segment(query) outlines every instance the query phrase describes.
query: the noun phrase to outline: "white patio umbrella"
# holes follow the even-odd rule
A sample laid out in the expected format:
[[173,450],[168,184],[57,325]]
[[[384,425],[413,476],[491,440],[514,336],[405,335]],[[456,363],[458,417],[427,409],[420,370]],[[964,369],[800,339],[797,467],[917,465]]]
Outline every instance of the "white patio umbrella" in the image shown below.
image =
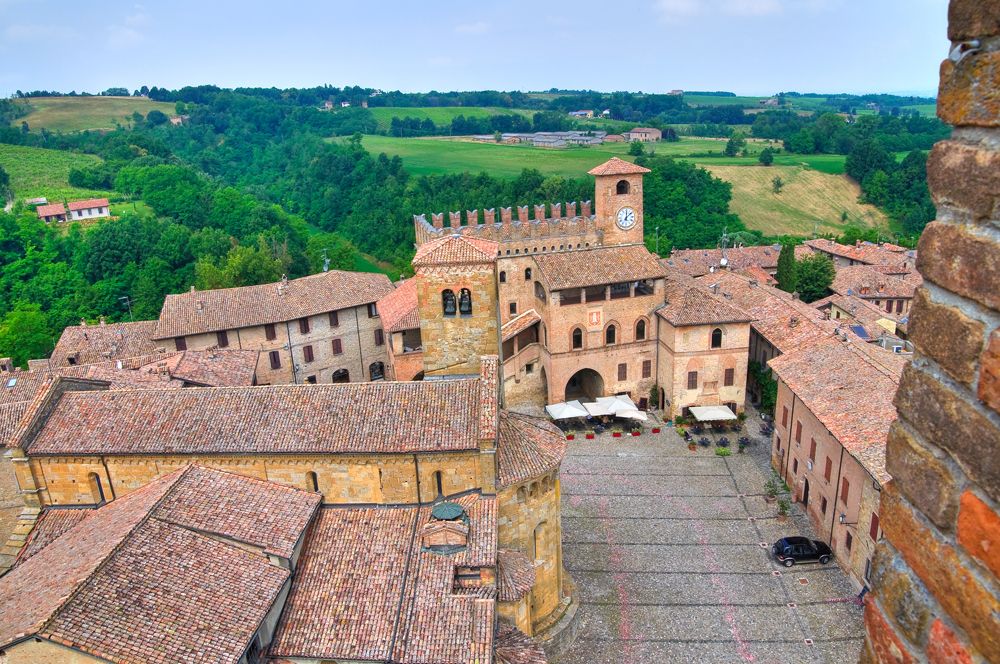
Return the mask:
[[586,417],[589,411],[577,400],[567,402],[563,402],[547,405],[545,408],[550,417],[555,420],[576,418],[579,417]]
[[590,415],[595,417],[602,416],[608,416],[613,414],[611,410],[608,409],[608,403],[593,402],[591,403],[584,403],[583,406]]
[[617,415],[623,411],[637,411],[638,409],[636,405],[628,395],[616,395],[607,397],[599,397],[596,402],[602,405],[609,414]]
[[646,421],[649,419],[646,413],[644,413],[638,410],[622,410],[615,413],[616,417],[642,421]]

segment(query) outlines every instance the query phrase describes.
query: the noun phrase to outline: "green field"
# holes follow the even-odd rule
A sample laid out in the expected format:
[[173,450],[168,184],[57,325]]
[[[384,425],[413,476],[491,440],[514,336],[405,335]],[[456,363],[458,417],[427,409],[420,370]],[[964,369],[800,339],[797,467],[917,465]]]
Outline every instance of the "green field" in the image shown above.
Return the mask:
[[914,104],[916,105],[905,106],[901,108],[905,109],[918,111],[922,116],[931,117],[935,116],[937,112],[936,104]]
[[405,118],[430,119],[438,126],[450,126],[453,119],[461,115],[470,118],[483,118],[495,115],[512,114],[523,115],[530,118],[534,112],[529,110],[494,107],[373,107],[369,109],[378,124],[379,129],[388,130],[393,117]]
[[174,103],[156,102],[142,97],[37,97],[22,101],[30,108],[29,114],[16,119],[11,124],[18,125],[26,121],[33,132],[43,128],[57,132],[70,132],[103,129],[114,129],[117,124],[129,125],[134,111],[145,115],[155,108],[170,116],[175,115]]
[[97,156],[40,148],[0,144],[0,163],[10,176],[12,188],[17,199],[45,197],[54,202],[71,199],[108,196],[110,192],[97,190],[88,190],[70,186],[68,182],[68,174],[71,168],[92,165],[101,162]]
[[686,103],[693,106],[728,106],[755,107],[759,106],[759,100],[770,98],[768,97],[744,96],[724,96],[702,95],[692,95],[686,94],[682,97]]

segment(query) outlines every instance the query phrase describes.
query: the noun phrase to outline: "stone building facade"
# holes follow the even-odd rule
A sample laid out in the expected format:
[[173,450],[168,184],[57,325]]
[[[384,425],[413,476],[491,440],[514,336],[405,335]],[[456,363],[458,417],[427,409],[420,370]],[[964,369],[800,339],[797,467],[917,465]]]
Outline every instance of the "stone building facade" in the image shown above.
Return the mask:
[[900,418],[889,433],[886,463],[894,483],[881,494],[881,516],[885,534],[876,551],[873,595],[865,608],[866,639],[862,662],[958,662],[997,661],[1000,650],[1000,340],[1000,238],[997,234],[1000,175],[1000,49],[1000,3],[974,0],[952,0],[949,7],[950,56],[942,63],[938,103],[938,117],[954,127],[952,137],[935,145],[928,160],[928,181],[939,214],[921,236],[917,266],[925,281],[915,300],[908,329],[916,349],[915,358],[903,374],[896,400]]
[[153,335],[155,341],[171,350],[226,348],[260,350],[257,372],[258,384],[357,382],[385,379],[387,360],[386,338],[378,313],[376,301],[393,290],[388,278],[381,274],[330,271],[297,279],[245,287],[191,292],[167,296]]

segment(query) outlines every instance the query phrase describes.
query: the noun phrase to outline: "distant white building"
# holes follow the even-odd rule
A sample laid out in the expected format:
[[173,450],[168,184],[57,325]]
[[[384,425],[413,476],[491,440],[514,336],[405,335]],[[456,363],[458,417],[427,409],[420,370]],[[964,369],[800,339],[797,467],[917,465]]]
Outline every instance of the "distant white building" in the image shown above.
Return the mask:
[[109,201],[105,198],[70,202],[68,206],[69,212],[69,220],[76,220],[96,218],[105,218],[110,216],[109,205]]

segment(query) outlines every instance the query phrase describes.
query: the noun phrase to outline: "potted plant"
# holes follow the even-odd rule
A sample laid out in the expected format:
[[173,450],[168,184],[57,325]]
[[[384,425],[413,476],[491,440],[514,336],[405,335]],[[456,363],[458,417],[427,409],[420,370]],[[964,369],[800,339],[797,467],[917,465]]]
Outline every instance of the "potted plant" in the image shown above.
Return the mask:
[[660,433],[662,427],[658,426],[653,426],[651,429],[651,433],[656,434]]
[[575,431],[569,430],[571,431],[567,431],[566,436],[566,440],[571,441],[575,439]]
[[618,438],[622,437],[622,429],[616,427],[612,429],[612,435],[614,438]]
[[593,431],[589,431],[585,433],[585,438],[589,440],[591,440],[595,438],[595,434]]
[[790,508],[790,503],[788,499],[783,497],[778,502],[778,521],[784,523],[787,519],[789,514]]
[[635,437],[639,436],[641,432],[641,429],[637,428],[633,428],[631,432],[631,436]]
[[716,447],[715,452],[716,456],[723,457],[727,457],[731,455],[731,450],[727,447]]
[[773,476],[766,481],[764,486],[765,492],[765,501],[768,503],[773,503],[777,500],[778,486]]
[[695,443],[694,439],[690,439],[688,443],[688,449],[693,452],[696,451],[697,447],[696,443]]

